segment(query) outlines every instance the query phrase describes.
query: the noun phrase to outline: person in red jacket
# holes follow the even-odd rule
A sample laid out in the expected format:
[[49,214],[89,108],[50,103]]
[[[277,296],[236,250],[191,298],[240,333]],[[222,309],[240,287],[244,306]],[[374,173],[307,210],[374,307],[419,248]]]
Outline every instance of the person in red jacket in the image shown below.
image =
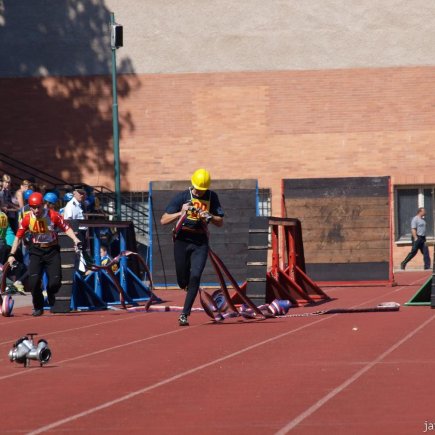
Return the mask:
[[28,203],[30,207],[30,212],[24,216],[18,229],[8,257],[8,261],[12,266],[15,260],[15,255],[26,232],[30,232],[29,263],[28,269],[29,275],[29,287],[32,294],[32,300],[34,309],[32,315],[39,316],[43,315],[44,299],[41,286],[43,271],[45,270],[48,278],[47,291],[47,297],[49,305],[53,306],[56,300],[55,295],[61,286],[61,265],[60,248],[56,228],[64,232],[73,240],[76,250],[80,248],[81,243],[70,226],[65,222],[60,214],[52,209],[45,209],[42,193],[36,192],[31,194],[28,199]]

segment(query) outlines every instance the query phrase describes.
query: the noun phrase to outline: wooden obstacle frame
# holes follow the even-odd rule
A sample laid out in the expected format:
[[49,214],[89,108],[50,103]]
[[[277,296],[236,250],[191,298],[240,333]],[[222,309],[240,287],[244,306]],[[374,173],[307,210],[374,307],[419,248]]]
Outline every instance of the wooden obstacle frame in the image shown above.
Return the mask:
[[[276,299],[290,300],[293,306],[310,305],[330,300],[329,296],[306,274],[301,222],[295,218],[265,217],[258,217],[250,220],[250,243],[248,247],[248,260],[247,264],[248,276],[245,282],[238,289],[244,291],[249,298],[258,305],[271,302]],[[272,263],[269,271],[267,267],[267,261],[271,250]],[[242,303],[236,292],[233,296],[235,302]]]
[[271,228],[272,258],[271,270],[267,274],[267,302],[276,299],[288,299],[296,306],[308,304],[314,304],[320,301],[330,300],[330,298],[306,273],[301,223],[299,219],[293,218],[280,218],[272,217],[268,219]]
[[[52,309],[53,312],[66,312],[80,310],[100,310],[105,309],[109,306],[122,304],[122,298],[129,304],[134,305],[141,301],[148,301],[152,297],[157,300],[149,284],[144,279],[144,272],[141,267],[141,262],[134,256],[128,258],[124,256],[120,258],[116,272],[109,271],[104,269],[95,269],[86,274],[80,272],[76,262],[77,255],[74,250],[73,242],[63,234],[60,237],[62,268],[62,285],[56,297],[56,302]],[[137,247],[133,225],[130,221],[82,220],[69,222],[75,231],[79,225],[87,228],[87,239],[89,247],[88,257],[92,257],[91,262],[101,266],[100,248],[108,233],[116,237],[112,241],[113,257],[122,251],[136,251]],[[83,259],[84,265],[88,262]]]
[[392,254],[392,210],[390,177],[346,177],[337,178],[282,179],[282,216],[297,216],[304,228],[305,246],[306,272],[320,286],[345,286],[394,285]]

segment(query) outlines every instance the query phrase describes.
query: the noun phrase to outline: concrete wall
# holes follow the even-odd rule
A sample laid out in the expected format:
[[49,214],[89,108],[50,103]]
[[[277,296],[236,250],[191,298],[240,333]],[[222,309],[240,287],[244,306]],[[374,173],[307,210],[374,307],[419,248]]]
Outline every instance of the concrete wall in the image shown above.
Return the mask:
[[124,26],[124,48],[118,51],[120,71],[139,74],[156,73],[297,70],[435,65],[435,28],[432,23],[435,13],[435,3],[427,0],[327,0],[238,0],[142,0],[2,0],[0,11],[0,77],[110,74],[109,22],[110,12],[114,12],[116,20]]
[[126,41],[125,54],[134,60],[135,72],[142,73],[289,70],[295,70],[424,65],[435,65],[435,28],[432,23],[435,13],[435,3],[425,0],[267,0],[218,0],[176,0],[133,2],[129,0],[112,0],[105,3],[114,11],[119,22],[124,24]]

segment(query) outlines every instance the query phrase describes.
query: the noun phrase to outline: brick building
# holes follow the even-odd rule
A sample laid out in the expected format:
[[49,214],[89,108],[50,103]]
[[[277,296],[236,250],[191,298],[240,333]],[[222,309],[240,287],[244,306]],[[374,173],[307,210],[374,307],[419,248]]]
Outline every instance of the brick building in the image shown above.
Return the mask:
[[[0,27],[1,40],[0,90],[3,102],[0,113],[2,127],[1,151],[60,177],[113,188],[113,166],[110,32],[108,26],[110,10],[124,27],[124,47],[117,51],[122,189],[128,191],[146,191],[150,180],[187,179],[194,169],[205,165],[216,179],[256,178],[262,188],[271,188],[272,212],[279,215],[281,178],[392,176],[394,238],[394,263],[396,268],[409,249],[409,217],[419,204],[429,209],[428,223],[433,241],[435,133],[435,47],[432,43],[435,30],[429,27],[435,8],[430,2],[391,0],[379,3],[351,1],[310,2],[243,0],[236,4],[228,0],[218,2],[150,1],[145,9],[142,3],[123,0],[84,2],[42,1],[39,8],[27,1],[3,0]],[[409,267],[421,268],[422,262],[418,255]]]

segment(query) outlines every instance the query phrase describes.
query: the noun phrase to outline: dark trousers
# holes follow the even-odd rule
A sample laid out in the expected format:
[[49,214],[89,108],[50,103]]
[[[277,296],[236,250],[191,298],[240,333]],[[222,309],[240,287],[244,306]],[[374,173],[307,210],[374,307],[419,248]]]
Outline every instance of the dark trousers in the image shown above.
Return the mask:
[[177,239],[174,243],[174,253],[177,281],[180,288],[185,289],[187,288],[187,292],[183,310],[183,314],[190,315],[193,304],[198,293],[202,274],[206,264],[209,248],[208,243],[203,243],[199,244],[184,240]]
[[[16,263],[15,267],[9,269],[8,274],[8,278],[14,281],[17,280],[21,280],[26,271],[26,269],[23,263],[23,259],[21,250],[18,250],[15,255]],[[4,264],[7,262],[9,253],[12,247],[4,243],[4,241],[0,240],[0,264]]]
[[1,240],[0,241],[0,264],[5,264],[7,260],[9,252],[10,252],[11,246],[7,245],[5,241]]
[[61,281],[62,277],[61,270],[61,264],[60,247],[56,245],[48,248],[40,248],[33,246],[30,247],[29,252],[29,256],[30,260],[28,269],[29,275],[28,285],[32,295],[33,304],[35,310],[42,309],[44,305],[44,299],[42,291],[42,276],[45,269],[48,280],[46,291],[48,295],[57,293],[61,286]]
[[423,254],[424,262],[424,268],[429,270],[430,266],[430,262],[429,250],[425,242],[426,242],[426,237],[422,236],[418,236],[416,240],[413,241],[412,248],[411,250],[405,259],[402,263],[402,266],[406,266],[406,265],[418,252],[419,251]]

